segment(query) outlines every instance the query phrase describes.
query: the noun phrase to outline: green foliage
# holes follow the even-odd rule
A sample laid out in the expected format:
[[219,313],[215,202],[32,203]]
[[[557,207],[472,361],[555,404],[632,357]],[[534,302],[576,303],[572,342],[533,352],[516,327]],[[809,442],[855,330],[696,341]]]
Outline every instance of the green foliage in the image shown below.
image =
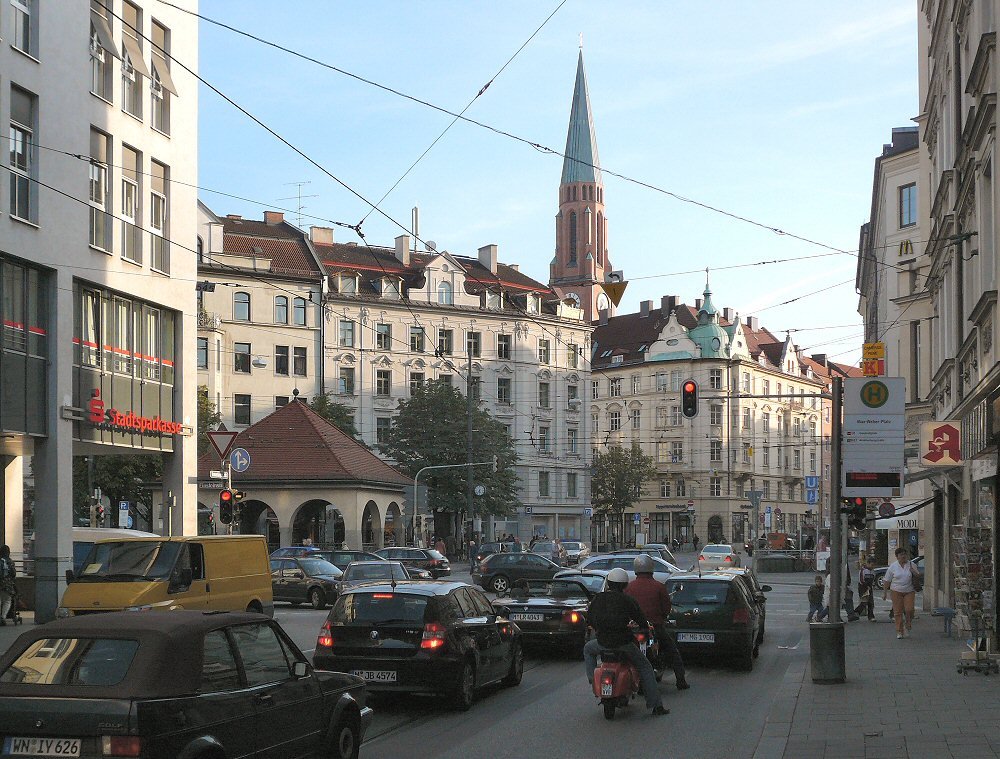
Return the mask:
[[355,425],[353,409],[339,402],[332,400],[330,394],[315,395],[308,404],[311,409],[345,433],[360,441]]
[[197,391],[197,449],[199,457],[208,451],[210,447],[210,442],[206,432],[216,429],[221,422],[221,415],[216,406],[209,398],[207,386],[198,386]]
[[[409,399],[401,400],[386,441],[379,449],[394,460],[400,470],[412,477],[422,467],[463,463],[467,462],[466,439],[467,401],[466,396],[447,383],[437,380],[416,388]],[[473,497],[477,515],[508,515],[520,505],[516,495],[517,477],[514,468],[516,460],[513,444],[504,426],[477,404],[472,409],[473,432],[472,457],[473,462],[492,461],[495,455],[499,464],[494,473],[491,466],[473,467],[473,482],[486,486],[486,495]],[[466,511],[466,467],[457,467],[452,469],[432,470],[421,475],[420,483],[430,486],[430,507],[453,512]]]
[[615,445],[602,452],[598,452],[593,461],[591,485],[592,501],[595,512],[620,515],[627,511],[640,496],[643,483],[657,475],[656,463],[651,457],[644,454],[639,446],[633,446],[627,449]]
[[[108,498],[113,513],[121,500],[143,505],[147,514],[152,505],[152,494],[146,483],[162,481],[163,464],[161,455],[122,455],[94,456],[92,486],[100,488],[103,495]],[[74,495],[74,517],[77,524],[89,524],[91,492],[88,488],[88,457],[77,456],[73,459]]]

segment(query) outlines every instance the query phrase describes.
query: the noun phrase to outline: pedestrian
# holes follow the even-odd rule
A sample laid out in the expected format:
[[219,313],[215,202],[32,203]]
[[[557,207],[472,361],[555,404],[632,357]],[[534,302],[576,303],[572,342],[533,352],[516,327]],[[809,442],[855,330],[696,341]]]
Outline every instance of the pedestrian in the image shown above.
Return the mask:
[[811,622],[815,619],[821,621],[820,615],[823,610],[824,582],[824,578],[822,574],[817,574],[814,579],[814,583],[809,586],[807,594],[809,605],[809,612],[807,618],[807,622]]
[[842,605],[844,610],[847,615],[848,622],[858,621],[861,618],[855,610],[854,603],[853,590],[851,586],[851,581],[850,568],[849,564],[844,564],[845,580],[845,587],[843,601]]
[[470,568],[470,572],[474,570],[476,565],[476,556],[478,552],[478,548],[474,535],[469,541],[468,549],[469,553]]
[[859,603],[854,612],[859,615],[866,609],[869,622],[875,622],[874,607],[875,570],[875,559],[870,557],[862,566],[859,573],[858,589],[859,593]]
[[892,608],[898,640],[909,636],[911,631],[914,612],[915,596],[920,584],[919,578],[915,569],[909,559],[910,554],[907,548],[900,547],[895,550],[896,561],[888,567],[883,578],[883,600],[887,599],[890,592],[892,596]]
[[555,563],[561,566],[563,565],[563,557],[565,552],[562,546],[560,539],[556,538],[552,543],[551,556],[551,560]]
[[444,540],[438,537],[434,545],[435,549],[436,550],[443,555],[446,555],[446,546]]
[[696,533],[693,537],[693,550],[697,552],[700,541],[698,536]]
[[0,549],[0,626],[4,626],[8,615],[16,602],[17,591],[15,582],[16,570],[10,555],[10,547],[4,544]]

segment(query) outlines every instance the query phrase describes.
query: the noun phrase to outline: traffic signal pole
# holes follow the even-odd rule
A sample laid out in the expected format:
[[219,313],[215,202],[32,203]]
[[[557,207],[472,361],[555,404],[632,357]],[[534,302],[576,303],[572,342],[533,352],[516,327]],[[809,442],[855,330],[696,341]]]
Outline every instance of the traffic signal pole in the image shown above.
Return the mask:
[[844,531],[844,516],[842,512],[841,474],[842,464],[842,429],[843,379],[834,376],[832,390],[831,463],[831,512],[830,593],[829,621],[834,622],[841,622],[841,601],[843,589]]

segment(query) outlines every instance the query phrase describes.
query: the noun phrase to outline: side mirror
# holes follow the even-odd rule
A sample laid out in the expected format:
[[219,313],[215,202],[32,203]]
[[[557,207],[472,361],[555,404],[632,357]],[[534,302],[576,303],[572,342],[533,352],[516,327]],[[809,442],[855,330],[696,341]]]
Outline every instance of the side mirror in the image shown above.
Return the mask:
[[299,678],[305,677],[308,673],[308,666],[307,662],[301,661],[294,661],[292,670],[294,677]]
[[765,593],[770,592],[772,591],[772,587],[769,585],[762,585],[761,587],[761,591]]
[[75,574],[73,569],[65,569],[65,575],[66,583],[69,584],[75,581]]

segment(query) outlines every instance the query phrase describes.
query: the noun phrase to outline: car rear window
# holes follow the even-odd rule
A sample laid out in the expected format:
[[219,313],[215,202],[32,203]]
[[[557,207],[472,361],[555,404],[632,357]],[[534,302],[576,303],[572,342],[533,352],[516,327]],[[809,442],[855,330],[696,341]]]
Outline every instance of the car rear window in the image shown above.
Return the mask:
[[98,686],[113,686],[122,682],[129,670],[139,645],[137,640],[123,639],[47,638],[32,643],[0,676],[0,682],[41,685]]
[[388,562],[381,562],[377,564],[364,564],[360,565],[356,564],[349,565],[344,576],[344,580],[361,580],[398,579],[402,578],[398,565],[391,564]]
[[443,559],[446,557],[438,551],[433,549],[431,549],[426,552],[431,558],[436,559]]
[[428,604],[428,597],[419,595],[389,592],[348,593],[339,599],[330,613],[329,623],[343,625],[401,622],[423,623]]
[[[682,606],[691,605],[703,606],[725,604],[730,591],[730,584],[726,582],[717,582],[686,579],[667,583],[667,588],[672,594],[673,604]],[[681,590],[676,590],[679,586]]]
[[722,553],[727,554],[732,552],[731,546],[725,545],[709,545],[702,548],[702,553]]

